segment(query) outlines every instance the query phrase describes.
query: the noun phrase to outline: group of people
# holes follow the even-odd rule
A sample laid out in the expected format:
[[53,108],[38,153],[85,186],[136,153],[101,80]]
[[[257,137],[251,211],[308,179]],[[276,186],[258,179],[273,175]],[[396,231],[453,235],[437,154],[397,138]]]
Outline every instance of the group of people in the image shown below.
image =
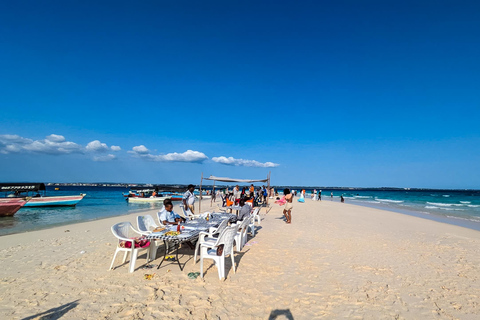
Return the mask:
[[[173,208],[173,204],[171,199],[165,199],[163,202],[163,207],[159,213],[159,219],[163,225],[178,225],[178,223],[185,222],[186,218],[174,212]],[[195,186],[191,184],[187,186],[187,190],[184,194],[182,198],[183,205],[186,212],[190,211],[193,215],[195,211],[194,205],[196,198],[194,192]]]
[[[237,204],[241,207],[236,220],[242,220],[249,215],[253,207],[258,203],[265,201],[269,197],[274,197],[275,193],[274,189],[263,186],[256,189],[251,183],[250,187],[244,187],[241,189],[237,184],[232,190],[226,189],[225,194],[226,206]],[[185,218],[173,211],[173,202],[169,199],[165,199],[163,208],[160,213],[160,219],[164,225],[172,224],[175,225],[185,221]],[[284,191],[284,196],[280,204],[285,204],[283,212],[285,218],[285,222],[289,225],[292,221],[292,217],[291,212],[293,208],[293,198],[297,192],[286,188]],[[196,198],[194,194],[195,185],[190,184],[182,199],[185,211],[190,211],[193,215],[195,211],[194,206]],[[312,200],[321,200],[321,190],[314,189],[312,193]],[[305,190],[301,190],[299,201],[305,197]],[[223,195],[222,191],[218,190],[217,195]],[[343,195],[340,202],[344,202]],[[333,192],[331,196],[333,199]]]
[[316,189],[314,189],[311,195],[311,199],[315,201],[321,201],[321,196],[322,190],[318,190],[318,193]]
[[252,184],[248,187],[244,187],[241,189],[237,184],[231,191],[227,188],[225,191],[225,205],[227,206],[231,205],[231,203],[235,204],[239,204],[242,199],[253,204],[257,204],[265,201],[269,197],[273,198],[274,194],[274,188],[268,188],[264,186],[256,188]]
[[[159,219],[163,225],[178,225],[178,224],[186,221],[186,217],[184,217],[174,212],[173,207],[174,209],[171,199],[165,199],[163,202],[163,207],[159,213]],[[249,189],[249,193],[240,193],[239,195],[240,197],[236,203],[241,207],[237,216],[237,221],[241,221],[250,214],[253,207],[253,203],[254,190]],[[183,205],[186,212],[190,211],[193,215],[195,211],[194,205],[196,198],[194,194],[195,185],[190,184],[187,189],[182,198]],[[252,202],[251,204],[246,203],[248,202]],[[239,189],[237,184],[236,188]]]

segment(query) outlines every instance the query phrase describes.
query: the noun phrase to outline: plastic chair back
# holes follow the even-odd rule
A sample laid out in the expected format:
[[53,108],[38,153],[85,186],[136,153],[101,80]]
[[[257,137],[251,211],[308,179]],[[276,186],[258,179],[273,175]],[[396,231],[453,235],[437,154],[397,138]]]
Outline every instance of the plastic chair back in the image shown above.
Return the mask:
[[228,255],[232,252],[233,244],[234,239],[236,234],[236,227],[232,226],[233,227],[226,227],[220,235],[215,245],[215,247],[216,247],[223,244],[224,246],[223,251],[224,255]]
[[112,232],[116,238],[130,238],[134,236],[134,232],[133,227],[130,222],[122,222],[116,224],[111,227]]
[[228,225],[229,220],[228,219],[224,219],[220,224],[215,232],[215,234],[220,233],[222,233]]
[[155,222],[152,216],[148,215],[143,215],[145,216],[137,216],[137,224],[139,231],[144,232],[150,232],[159,226],[155,223]]

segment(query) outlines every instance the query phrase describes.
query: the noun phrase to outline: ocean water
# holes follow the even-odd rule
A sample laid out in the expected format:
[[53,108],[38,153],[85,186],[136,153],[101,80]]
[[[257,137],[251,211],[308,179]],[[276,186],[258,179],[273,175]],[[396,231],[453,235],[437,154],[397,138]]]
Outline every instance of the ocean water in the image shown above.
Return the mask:
[[[342,194],[346,203],[354,204],[393,211],[433,220],[465,227],[477,230],[480,230],[480,190],[427,190],[423,191],[417,190],[387,191],[381,191],[377,190],[371,191],[342,191],[336,190],[326,190],[322,190],[322,201],[339,201]],[[312,190],[310,188],[307,192],[307,201]],[[333,191],[333,198],[329,197]]]
[[[480,231],[480,191],[471,190],[461,191],[414,191],[410,190],[398,191],[378,191],[333,190],[323,189],[322,194],[322,201],[340,201],[341,194],[345,198],[345,202],[353,204],[393,211],[474,229]],[[128,192],[129,188],[111,187],[61,187],[61,191],[54,191],[54,187],[47,187],[47,195],[76,195],[82,193],[87,194],[84,198],[76,207],[40,208],[22,208],[12,217],[0,217],[0,235],[29,231],[80,222],[127,214],[161,208],[161,203],[136,204],[128,203],[122,194]],[[309,195],[313,188],[305,188],[307,192],[306,201],[311,201]],[[333,191],[333,199],[329,196]]]
[[45,208],[23,207],[12,217],[4,217],[0,218],[0,235],[36,230],[79,222],[87,221],[121,215],[126,215],[135,212],[140,212],[152,209],[161,208],[162,204],[153,203],[143,204],[133,204],[126,201],[122,193],[127,193],[130,188],[112,187],[82,187],[71,186],[67,187],[60,187],[61,191],[55,191],[53,187],[47,187],[47,195],[77,195],[84,192],[87,195],[74,207],[53,207]]

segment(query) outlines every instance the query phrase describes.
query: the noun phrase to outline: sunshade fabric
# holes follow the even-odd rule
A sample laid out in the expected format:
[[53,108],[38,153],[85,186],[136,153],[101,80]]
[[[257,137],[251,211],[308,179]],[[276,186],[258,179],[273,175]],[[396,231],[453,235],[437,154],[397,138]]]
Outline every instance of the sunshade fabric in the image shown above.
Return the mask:
[[254,180],[248,179],[236,179],[225,177],[219,177],[211,176],[208,178],[202,178],[205,180],[212,180],[224,182],[230,182],[247,183],[262,182],[266,182],[269,180],[267,179]]
[[32,191],[45,190],[45,184],[43,183],[0,183],[0,191],[5,192],[9,192],[14,191],[23,192]]

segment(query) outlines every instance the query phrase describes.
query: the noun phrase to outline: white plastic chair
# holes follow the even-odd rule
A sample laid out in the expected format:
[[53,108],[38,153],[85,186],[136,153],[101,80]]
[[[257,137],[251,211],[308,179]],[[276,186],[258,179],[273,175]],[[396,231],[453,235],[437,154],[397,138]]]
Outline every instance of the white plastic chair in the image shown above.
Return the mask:
[[218,227],[210,227],[208,232],[203,231],[199,233],[199,238],[196,244],[196,246],[194,256],[194,264],[196,264],[197,259],[197,255],[199,252],[201,243],[209,243],[213,245],[218,239],[218,237],[228,225],[228,219],[224,219],[220,224]]
[[251,219],[249,225],[250,231],[251,229],[252,236],[255,236],[255,221],[258,216],[258,220],[260,220],[260,218],[258,214],[259,208],[256,208],[251,215]]
[[[152,216],[148,215],[143,215],[145,216],[137,216],[137,223],[138,231],[142,234],[147,235],[151,233],[154,229],[160,227],[155,222]],[[161,224],[160,222],[160,226],[163,226],[162,222]]]
[[192,219],[196,219],[200,217],[200,215],[195,215],[189,210],[185,210],[185,208],[183,204],[180,205],[180,206],[183,212],[184,216],[184,218],[192,220]]
[[[130,222],[122,222],[116,224],[111,227],[111,230],[113,234],[119,241],[109,270],[112,270],[113,266],[116,256],[119,251],[124,251],[125,253],[122,263],[125,263],[128,253],[132,254],[131,255],[129,270],[130,273],[134,272],[136,260],[138,256],[139,251],[147,250],[147,262],[149,261],[150,255],[150,245],[146,247],[142,248],[135,248],[135,240],[131,239],[141,234],[133,228]],[[125,248],[120,246],[121,241],[131,242],[131,248]]]
[[[225,278],[225,258],[230,255],[232,263],[233,272],[236,273],[235,266],[233,244],[234,238],[237,231],[237,226],[232,226],[224,229],[224,230],[220,235],[217,241],[213,245],[208,243],[202,243],[200,246],[200,262],[201,276],[203,279],[203,259],[213,259],[218,270],[219,279]],[[221,245],[223,245],[223,250],[221,256],[217,255],[217,248]]]
[[253,210],[254,219],[253,221],[257,220],[259,226],[261,224],[260,209],[258,206],[257,209],[256,207],[254,211]]
[[[143,235],[147,235],[153,232],[153,230],[159,227],[166,227],[160,222],[160,225],[157,225],[154,220],[152,216],[148,215],[143,215],[145,216],[137,216],[137,225],[139,232]],[[150,253],[152,257],[152,260],[155,260],[156,258],[157,249],[162,242],[161,240],[154,240],[153,243],[152,249]],[[158,218],[160,221],[159,215],[157,212]],[[167,251],[168,249],[168,242],[167,244]]]
[[237,222],[237,226],[238,226],[237,232],[235,236],[235,241],[237,249],[237,251],[241,251],[245,244],[247,239],[247,233],[249,224],[251,220],[251,215],[250,215],[240,222],[241,223]]

